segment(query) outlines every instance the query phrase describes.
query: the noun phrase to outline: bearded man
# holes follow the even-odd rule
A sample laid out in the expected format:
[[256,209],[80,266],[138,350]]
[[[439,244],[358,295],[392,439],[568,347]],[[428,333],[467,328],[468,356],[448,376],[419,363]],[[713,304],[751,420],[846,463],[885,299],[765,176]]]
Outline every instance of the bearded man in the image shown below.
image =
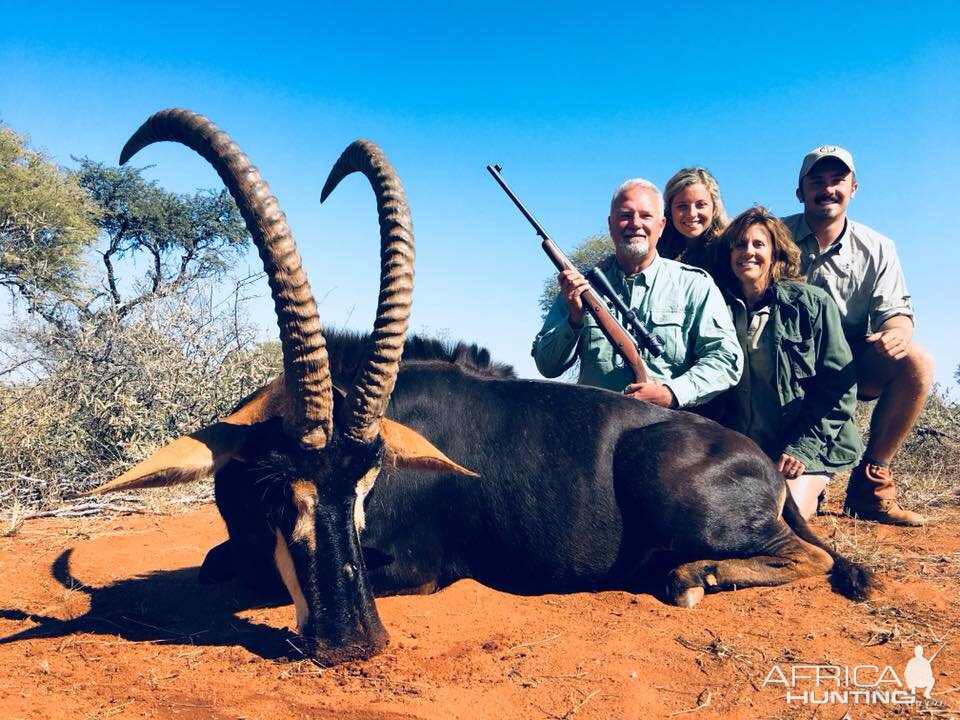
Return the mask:
[[580,296],[589,286],[586,278],[576,270],[565,270],[558,275],[560,292],[532,346],[537,369],[546,377],[557,377],[579,360],[579,383],[605,388],[665,407],[686,408],[703,404],[737,383],[744,363],[740,345],[720,291],[704,270],[659,257],[655,248],[665,225],[663,197],[656,185],[639,177],[622,183],[614,192],[607,223],[615,252],[598,266],[625,304],[636,312],[638,320],[663,344],[663,353],[657,358],[640,349],[651,380],[646,383],[634,383],[632,369],[628,368],[585,309]]

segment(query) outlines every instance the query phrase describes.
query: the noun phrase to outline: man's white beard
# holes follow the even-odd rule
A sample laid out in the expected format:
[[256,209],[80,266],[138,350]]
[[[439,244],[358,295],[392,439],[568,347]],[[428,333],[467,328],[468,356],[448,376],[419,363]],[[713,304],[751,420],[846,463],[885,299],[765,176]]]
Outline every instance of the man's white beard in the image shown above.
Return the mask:
[[650,247],[649,239],[642,239],[642,240],[621,244],[621,252],[624,258],[635,262],[639,262],[645,259],[649,253]]

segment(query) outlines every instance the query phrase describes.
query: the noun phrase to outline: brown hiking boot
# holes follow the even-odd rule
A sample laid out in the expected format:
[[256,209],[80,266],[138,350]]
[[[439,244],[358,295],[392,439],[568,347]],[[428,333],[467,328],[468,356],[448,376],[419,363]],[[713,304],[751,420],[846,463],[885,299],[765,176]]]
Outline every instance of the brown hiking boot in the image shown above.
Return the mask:
[[926,518],[919,514],[902,508],[895,499],[896,489],[890,469],[886,465],[864,461],[852,471],[848,484],[847,494],[843,506],[843,512],[852,517],[888,524],[906,526],[922,526],[926,524]]
[[896,500],[873,500],[866,503],[859,503],[852,505],[849,498],[845,502],[843,508],[844,514],[863,520],[868,520],[886,524],[918,527],[927,524],[927,519],[918,513],[902,508]]

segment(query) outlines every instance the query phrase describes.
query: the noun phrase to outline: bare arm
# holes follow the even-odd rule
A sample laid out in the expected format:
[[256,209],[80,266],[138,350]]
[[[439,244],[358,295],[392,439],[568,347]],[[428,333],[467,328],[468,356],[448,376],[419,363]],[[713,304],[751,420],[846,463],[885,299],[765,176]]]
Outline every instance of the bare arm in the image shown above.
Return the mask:
[[878,331],[870,334],[865,337],[866,342],[872,345],[881,356],[894,360],[899,360],[907,355],[914,328],[912,317],[904,315],[896,315],[889,318],[883,323]]

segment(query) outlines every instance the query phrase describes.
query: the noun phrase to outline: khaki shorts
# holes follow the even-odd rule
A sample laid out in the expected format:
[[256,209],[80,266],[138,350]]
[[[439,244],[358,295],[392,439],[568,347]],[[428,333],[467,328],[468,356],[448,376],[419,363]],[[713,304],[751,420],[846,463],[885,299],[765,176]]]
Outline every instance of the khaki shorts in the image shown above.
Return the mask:
[[820,473],[805,473],[796,479],[801,479],[813,481],[821,481],[828,485],[833,476],[832,474]]

